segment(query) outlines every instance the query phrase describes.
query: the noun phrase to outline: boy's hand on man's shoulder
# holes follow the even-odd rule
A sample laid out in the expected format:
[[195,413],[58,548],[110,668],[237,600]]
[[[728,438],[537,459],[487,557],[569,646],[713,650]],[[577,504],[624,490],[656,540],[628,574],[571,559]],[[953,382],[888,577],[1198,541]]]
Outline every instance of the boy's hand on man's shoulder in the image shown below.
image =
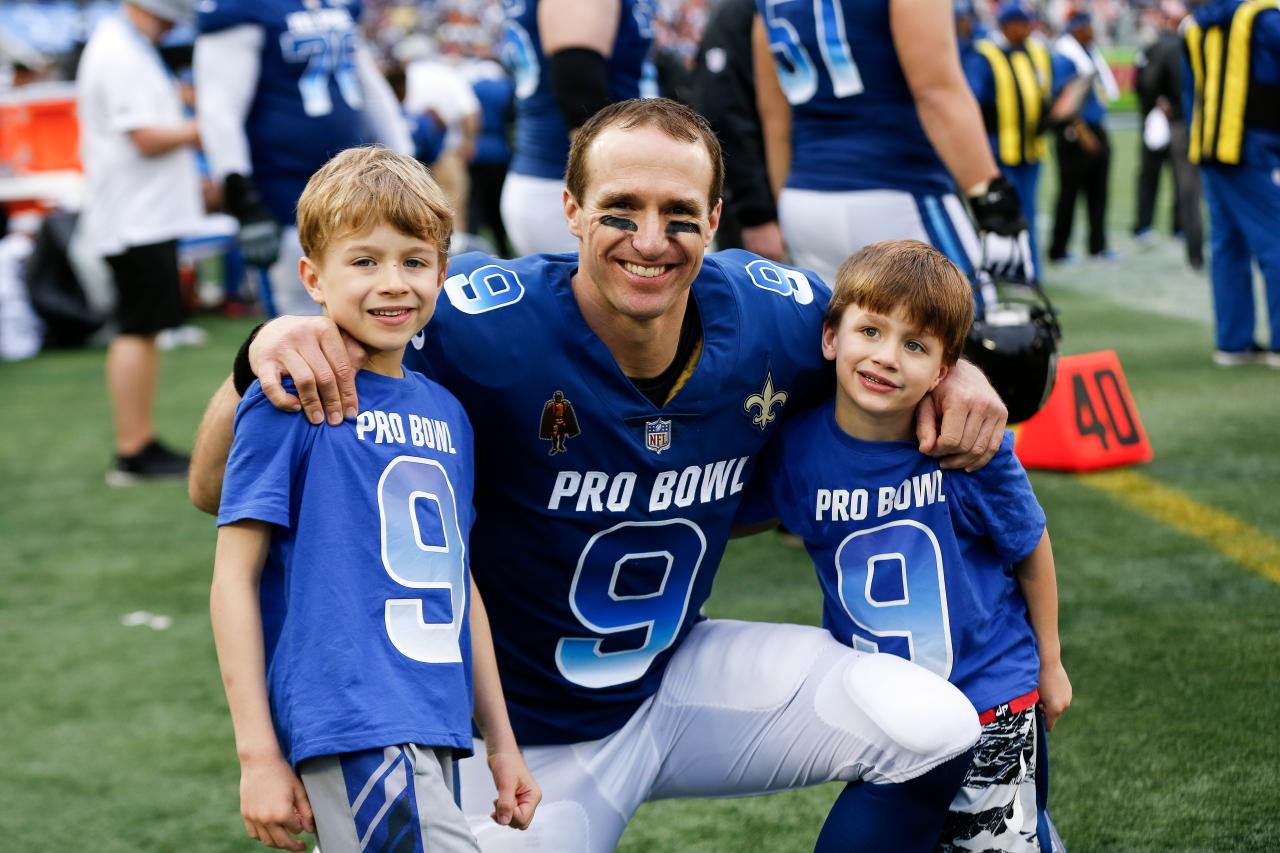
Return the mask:
[[[309,421],[316,425],[327,421],[333,425],[342,424],[344,417],[355,417],[359,409],[354,376],[367,360],[364,348],[341,330],[327,317],[306,317],[284,316],[272,320],[259,331],[249,350],[250,362],[265,394],[272,404],[285,411],[304,411]],[[292,378],[298,396],[288,393],[281,382],[284,376]]]

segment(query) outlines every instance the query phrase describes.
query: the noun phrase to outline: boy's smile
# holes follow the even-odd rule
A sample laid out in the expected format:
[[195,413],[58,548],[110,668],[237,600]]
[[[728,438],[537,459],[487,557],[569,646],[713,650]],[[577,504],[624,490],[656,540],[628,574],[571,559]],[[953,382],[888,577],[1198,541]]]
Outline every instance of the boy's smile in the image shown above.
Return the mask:
[[401,361],[405,345],[432,317],[446,271],[436,247],[430,241],[403,233],[384,222],[362,232],[350,234],[334,241],[319,259],[302,258],[300,276],[313,300],[325,307],[325,312],[342,329],[366,347],[370,357],[365,368],[387,376],[401,377]]
[[868,311],[857,305],[849,305],[834,328],[824,325],[822,344],[824,357],[835,362],[837,377],[836,420],[846,432],[858,438],[877,441],[911,439],[914,434],[914,411],[919,401],[937,385],[950,369],[943,362],[943,345],[937,336],[914,327],[900,310],[888,316]]

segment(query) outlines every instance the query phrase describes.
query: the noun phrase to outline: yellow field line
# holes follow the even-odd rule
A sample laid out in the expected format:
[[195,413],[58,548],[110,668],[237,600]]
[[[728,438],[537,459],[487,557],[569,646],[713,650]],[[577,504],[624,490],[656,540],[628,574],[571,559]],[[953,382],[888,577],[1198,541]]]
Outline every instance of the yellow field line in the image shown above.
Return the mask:
[[1241,565],[1275,582],[1280,583],[1280,541],[1234,517],[1195,501],[1182,492],[1131,470],[1115,470],[1082,475],[1079,479],[1083,484],[1102,492],[1122,503],[1193,538],[1200,540]]

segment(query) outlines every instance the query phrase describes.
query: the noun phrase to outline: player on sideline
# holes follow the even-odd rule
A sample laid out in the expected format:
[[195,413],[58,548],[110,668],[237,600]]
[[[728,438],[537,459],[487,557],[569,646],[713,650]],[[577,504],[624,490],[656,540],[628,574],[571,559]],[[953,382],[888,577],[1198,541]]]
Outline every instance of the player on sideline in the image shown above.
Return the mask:
[[516,82],[516,112],[513,156],[500,200],[501,216],[517,254],[576,251],[578,242],[566,229],[560,212],[571,135],[598,110],[612,102],[639,97],[641,70],[653,39],[654,0],[593,0],[589,15],[579,0],[503,0],[507,17],[502,55]]
[[[358,853],[367,843],[386,850],[415,838],[418,850],[479,851],[455,797],[453,758],[470,753],[474,656],[475,716],[488,748],[488,763],[499,790],[493,820],[524,828],[540,798],[517,747],[505,708],[483,604],[470,579],[466,551],[473,514],[472,434],[466,414],[451,393],[401,364],[409,339],[431,319],[444,276],[453,215],[442,192],[417,160],[382,149],[356,147],[336,156],[308,182],[298,204],[302,282],[328,318],[365,348],[368,358],[355,380],[366,410],[334,430],[276,410],[255,384],[240,403],[218,520],[220,526],[211,599],[212,622],[241,762],[241,810],[249,835],[274,848],[305,849],[291,833],[315,831],[326,853]],[[418,503],[434,506],[427,526]],[[347,535],[330,535],[341,524]]]
[[[971,704],[938,677],[892,656],[852,652],[817,628],[704,619],[700,616],[756,457],[784,415],[830,394],[830,377],[816,345],[828,288],[813,276],[738,250],[703,257],[718,224],[723,167],[718,142],[704,120],[680,104],[655,98],[612,104],[583,126],[572,148],[563,209],[580,247],[578,257],[540,256],[500,262],[471,255],[455,260],[438,316],[406,356],[459,396],[477,430],[477,517],[472,556],[492,624],[514,729],[545,796],[537,827],[517,839],[478,833],[485,850],[612,851],[637,806],[649,799],[757,794],[834,780],[862,780],[844,806],[861,812],[844,849],[931,850],[979,729]],[[352,403],[347,350],[330,323],[298,317],[268,324],[248,351],[281,406],[305,409],[314,423]],[[943,436],[963,453],[948,464],[976,467],[996,448],[1004,420],[1003,407],[973,367],[964,363],[939,387]],[[216,502],[234,388],[227,382],[209,407],[197,443],[190,493],[198,507]],[[539,433],[546,403],[558,390],[573,406],[576,431],[553,456]],[[477,828],[493,793],[475,763],[462,762],[464,808]],[[922,447],[935,451],[938,428],[932,399],[920,412]],[[291,374],[303,400],[275,393],[282,371]]]
[[[978,106],[961,68],[950,0],[816,0],[812,4],[756,0],[760,14],[753,35],[757,86],[771,179],[778,201],[780,222],[791,257],[798,266],[812,268],[829,282],[842,261],[862,246],[885,239],[917,239],[935,246],[971,276],[979,265],[994,275],[1023,281],[1031,277],[1029,234],[1015,191],[993,160]],[[974,212],[981,243],[954,189],[958,184]]]
[[240,245],[248,263],[269,270],[268,306],[274,314],[311,314],[319,312],[298,279],[300,251],[293,211],[307,179],[338,151],[367,142],[381,142],[400,153],[413,154],[413,144],[397,101],[357,28],[362,0],[205,0],[198,5],[194,68],[200,136],[214,179],[222,183],[225,210],[240,220]]
[[[840,267],[822,331],[822,352],[837,370],[835,399],[787,422],[760,465],[746,512],[780,516],[785,527],[802,537],[815,565],[824,597],[823,624],[838,641],[859,648],[899,654],[953,681],[981,713],[984,729],[962,790],[952,805],[939,850],[1053,851],[1062,848],[1047,814],[1048,760],[1046,733],[1071,703],[1071,685],[1061,662],[1054,563],[1044,514],[1013,451],[1010,432],[992,462],[977,472],[945,471],[913,441],[915,407],[956,365],[973,318],[972,289],[957,267],[935,249],[917,241],[886,241],[866,247]],[[841,832],[833,820],[823,832]]]

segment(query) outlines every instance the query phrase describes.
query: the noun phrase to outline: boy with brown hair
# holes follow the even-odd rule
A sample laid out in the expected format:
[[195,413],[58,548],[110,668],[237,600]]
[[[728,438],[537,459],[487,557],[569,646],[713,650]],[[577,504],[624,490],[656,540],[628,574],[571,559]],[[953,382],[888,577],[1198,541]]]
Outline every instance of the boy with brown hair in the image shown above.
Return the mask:
[[445,273],[453,213],[426,169],[413,159],[376,147],[344,150],[313,176],[299,201],[300,276],[308,292],[334,322],[365,348],[369,360],[355,378],[363,410],[333,429],[278,411],[254,382],[238,408],[221,503],[211,606],[213,628],[241,764],[241,809],[248,835],[279,849],[303,850],[297,831],[315,831],[325,853],[383,848],[479,851],[457,802],[453,761],[470,753],[473,702],[498,794],[493,820],[519,828],[527,827],[540,796],[515,743],[506,711],[484,607],[469,574],[468,536],[474,516],[472,427],[456,398],[432,380],[401,366],[405,347],[432,317]]
[[936,249],[918,241],[888,241],[869,245],[841,265],[820,341],[825,358],[836,364],[836,399],[788,422],[763,464],[761,482],[784,525],[802,538],[813,560],[824,595],[823,624],[838,640],[857,649],[903,656],[954,682],[978,709],[984,729],[971,767],[947,817],[940,849],[1050,850],[1055,832],[1045,810],[1048,780],[1045,734],[1071,702],[1071,686],[1060,659],[1055,571],[1043,513],[1014,454],[1011,432],[990,464],[972,473],[946,469],[917,449],[915,406],[944,378],[960,356],[973,315],[972,291],[961,271]]

